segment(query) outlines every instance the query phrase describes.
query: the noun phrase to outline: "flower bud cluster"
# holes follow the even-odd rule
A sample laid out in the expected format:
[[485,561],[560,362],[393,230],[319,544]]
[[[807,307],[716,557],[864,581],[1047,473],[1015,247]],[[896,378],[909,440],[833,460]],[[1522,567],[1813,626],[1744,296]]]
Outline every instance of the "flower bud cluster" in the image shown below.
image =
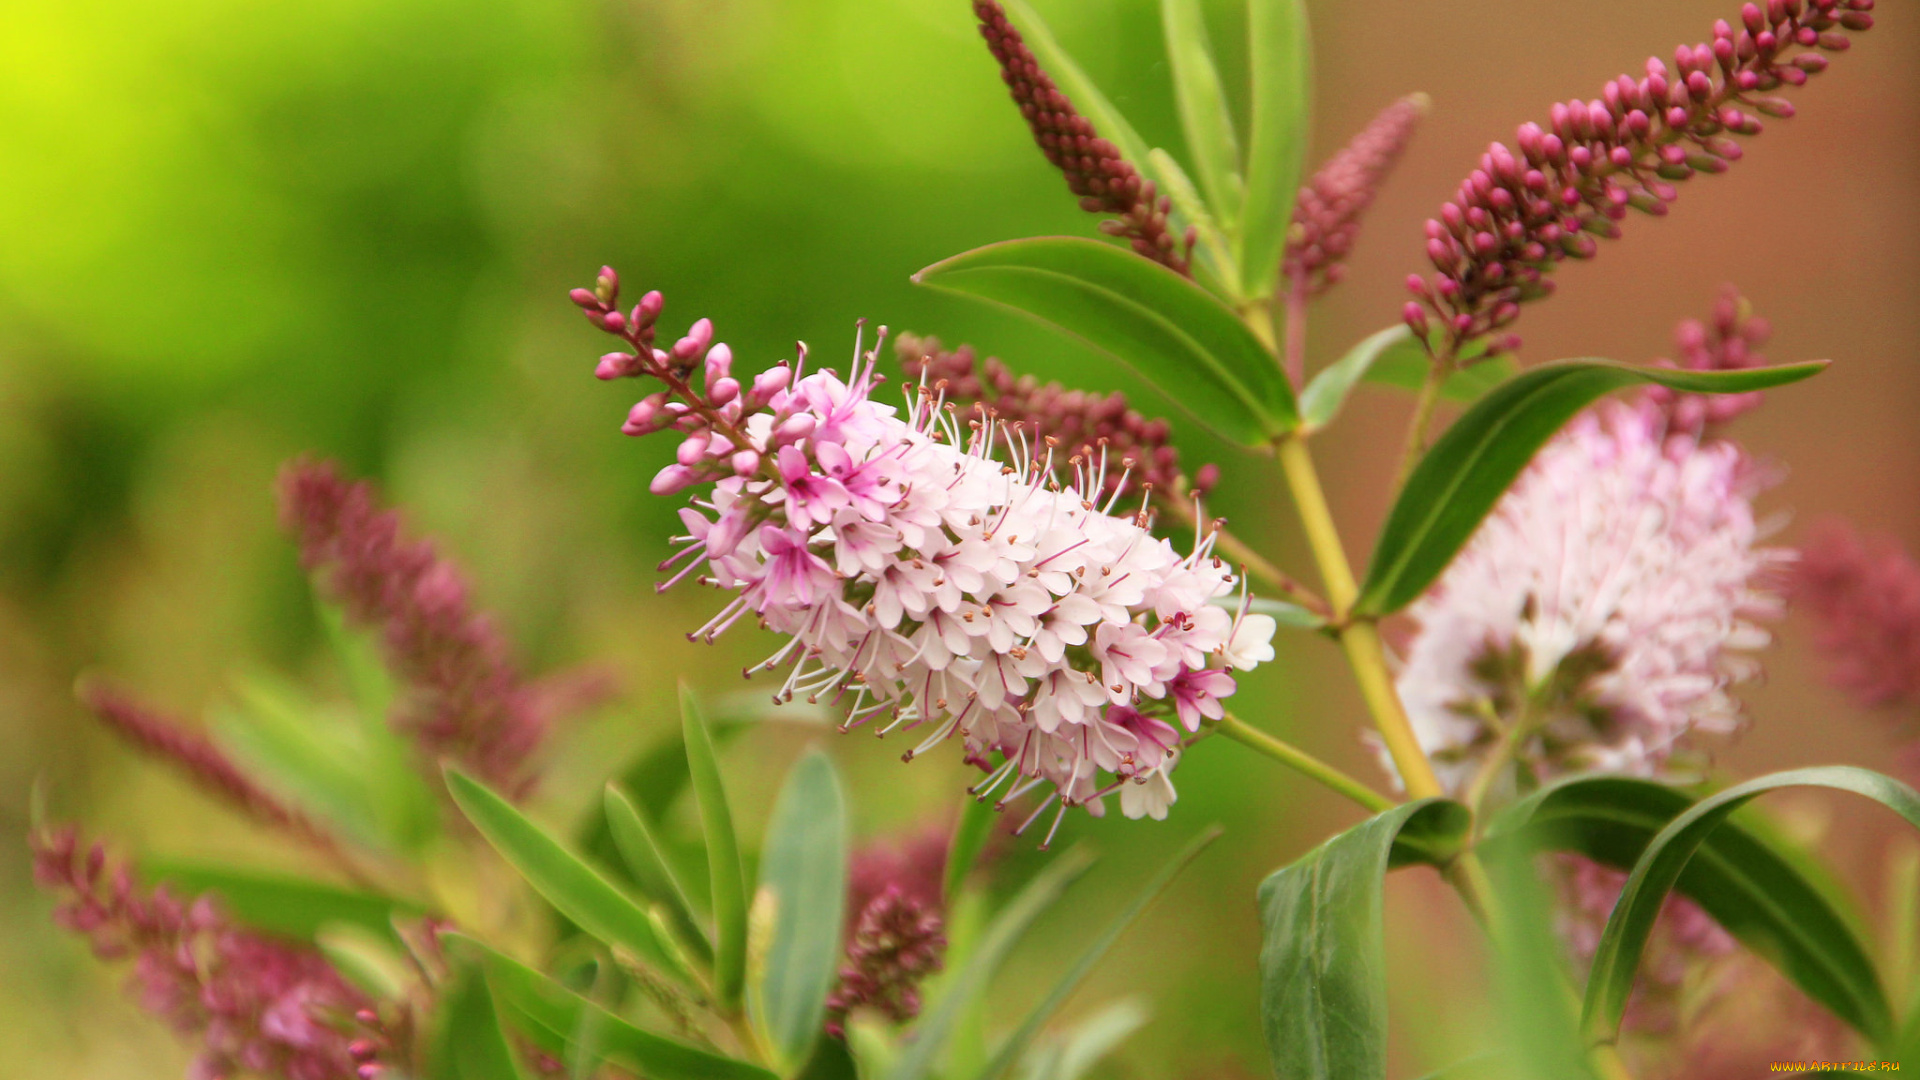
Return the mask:
[[242,1072],[298,1080],[376,1080],[388,1073],[381,1060],[405,1057],[406,1025],[385,1025],[371,1001],[312,947],[272,938],[234,926],[208,895],[187,903],[162,887],[149,891],[139,888],[128,865],[111,863],[101,844],[82,849],[76,830],[59,827],[33,836],[34,874],[38,885],[61,896],[55,921],[88,939],[100,960],[132,960],[131,987],[143,1007],[201,1043],[192,1076],[225,1078]]
[[1423,94],[1411,94],[1388,105],[1338,153],[1328,160],[1297,194],[1281,270],[1289,282],[1308,296],[1317,295],[1341,280],[1345,270],[1344,261],[1380,185],[1399,160],[1431,101]]
[[1045,801],[1103,812],[1105,795],[1118,792],[1124,814],[1164,817],[1175,796],[1169,776],[1182,751],[1172,717],[1194,731],[1237,686],[1225,667],[1245,669],[1272,657],[1273,619],[1248,612],[1243,584],[1237,610],[1221,606],[1241,582],[1212,552],[1216,534],[1198,529],[1188,555],[1147,531],[1145,514],[1114,516],[1118,493],[1106,498],[1109,452],[1068,455],[1061,478],[1056,440],[1036,440],[990,416],[963,423],[931,386],[907,394],[905,412],[872,400],[878,351],[856,346],[851,380],[798,365],[760,407],[735,418],[690,410],[736,448],[762,456],[762,471],[725,473],[681,515],[687,530],[662,589],[692,574],[734,595],[692,638],[710,640],[745,616],[788,638],[758,669],[790,668],[775,698],[845,703],[849,727],[873,721],[878,734],[918,728],[924,735],[907,760],[955,736],[988,776],[973,791],[1002,803],[1044,785],[1052,788]]
[[826,1033],[844,1039],[847,1015],[856,1008],[874,1009],[896,1024],[908,1021],[919,1015],[921,1006],[920,983],[941,970],[947,944],[943,919],[936,906],[909,894],[896,885],[889,885],[862,908],[846,950],[846,962],[839,972],[839,982],[827,1000]]
[[1547,129],[1530,122],[1519,127],[1515,149],[1495,142],[1427,230],[1427,252],[1437,273],[1407,280],[1415,299],[1403,309],[1408,326],[1426,340],[1432,315],[1456,352],[1463,342],[1502,331],[1517,319],[1520,304],[1550,294],[1548,274],[1561,259],[1593,257],[1599,238],[1616,238],[1628,210],[1663,216],[1678,193],[1674,185],[1699,173],[1722,173],[1743,154],[1734,137],[1759,134],[1763,116],[1789,118],[1794,107],[1773,92],[1801,85],[1828,66],[1826,54],[1848,48],[1848,32],[1869,29],[1874,0],[1769,0],[1743,5],[1738,23],[1716,22],[1712,43],[1678,47],[1672,65],[1649,58],[1642,78],[1622,75],[1603,87],[1601,98],[1554,104]]
[[1811,612],[1819,624],[1817,643],[1833,662],[1831,679],[1864,707],[1909,706],[1920,698],[1920,566],[1889,537],[1864,538],[1851,526],[1837,521],[1822,523],[1811,535],[1794,567],[1790,594],[1794,604]]
[[593,325],[625,341],[633,351],[613,351],[601,357],[594,374],[602,380],[648,376],[664,386],[634,405],[621,431],[637,437],[671,429],[683,436],[672,463],[656,474],[649,487],[654,494],[672,494],[696,483],[757,474],[779,449],[807,438],[816,420],[799,409],[773,413],[767,437],[750,441],[741,429],[752,418],[765,416],[775,400],[796,401],[786,391],[795,370],[784,363],[764,371],[745,384],[733,375],[733,350],[723,342],[715,342],[712,321],[701,317],[669,349],[656,346],[657,323],[665,302],[660,291],[650,291],[625,315],[619,309],[619,278],[613,268],[603,266],[594,290],[576,289],[569,296]]
[[[1724,287],[1713,308],[1710,325],[1694,319],[1683,320],[1674,331],[1679,360],[1658,360],[1657,365],[1696,371],[1741,370],[1765,365],[1766,359],[1758,350],[1772,334],[1768,321],[1753,315],[1751,306],[1732,285]],[[1759,406],[1763,397],[1762,391],[1715,395],[1681,393],[1663,386],[1650,386],[1643,395],[1667,413],[1669,431],[1697,436]]]
[[1171,201],[1106,139],[1101,138],[1044,71],[997,0],[973,0],[980,32],[1001,68],[1003,78],[1047,159],[1061,172],[1086,212],[1119,215],[1101,225],[1102,232],[1128,241],[1136,252],[1187,275],[1196,232],[1190,226],[1183,238],[1176,238],[1169,225]]
[[[1735,955],[1737,942],[1694,901],[1675,891],[1663,904],[1641,961],[1636,987],[1626,1018],[1627,1026],[1638,1031],[1668,1032],[1680,1025],[1684,1013],[1699,1010],[1706,1002],[1699,1000],[1681,1001],[1690,979],[1697,984],[1705,966]],[[1547,857],[1556,895],[1556,930],[1582,969],[1590,966],[1607,922],[1627,881],[1628,874],[1578,854],[1561,853]],[[1728,989],[1724,984],[1707,989]]]
[[896,340],[896,357],[905,375],[964,407],[971,402],[983,406],[988,416],[1039,441],[1054,440],[1063,448],[1090,458],[1103,450],[1126,471],[1109,473],[1102,497],[1112,497],[1126,481],[1135,483],[1161,504],[1189,516],[1191,496],[1206,494],[1218,480],[1219,468],[1211,463],[1201,467],[1190,480],[1180,469],[1178,449],[1170,444],[1171,428],[1164,419],[1149,419],[1129,407],[1124,394],[1117,392],[1102,396],[1052,382],[1041,384],[1031,376],[1016,376],[996,357],[979,362],[971,345],[946,350],[938,338],[901,334]]

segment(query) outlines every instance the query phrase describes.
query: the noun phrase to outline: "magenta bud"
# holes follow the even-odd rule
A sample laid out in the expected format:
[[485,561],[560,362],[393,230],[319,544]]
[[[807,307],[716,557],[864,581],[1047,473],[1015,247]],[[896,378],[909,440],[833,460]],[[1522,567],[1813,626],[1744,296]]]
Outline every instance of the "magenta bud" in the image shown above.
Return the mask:
[[739,381],[729,376],[724,376],[714,381],[709,391],[709,399],[715,406],[723,406],[737,399],[740,389]]
[[680,464],[674,464],[665,467],[658,472],[649,485],[650,493],[657,495],[669,495],[681,490],[696,480],[695,470]]
[[657,290],[653,290],[643,295],[635,309],[637,320],[642,320],[649,323],[658,318],[664,306],[664,298],[661,292]]
[[1624,169],[1632,164],[1634,160],[1634,154],[1625,146],[1615,146],[1608,152],[1608,159],[1615,166]]
[[734,453],[730,459],[730,464],[736,475],[743,476],[751,475],[758,470],[760,462],[760,454],[750,449],[744,449]]
[[350,1042],[347,1049],[349,1054],[355,1061],[362,1062],[370,1060],[377,1051],[377,1046],[369,1039],[357,1039]]
[[754,377],[752,385],[752,397],[757,401],[764,402],[769,400],[778,392],[786,387],[791,376],[791,369],[784,364],[767,370]]
[[[1721,135],[1703,140],[1702,145],[1710,153],[1729,162],[1741,160],[1744,150],[1740,143]],[[1728,110],[1732,112],[1737,114],[1737,110]]]
[[711,435],[705,431],[696,431],[681,442],[676,451],[676,459],[679,464],[690,467],[696,465],[705,457],[708,445],[711,441]]
[[611,352],[600,358],[595,370],[595,376],[605,381],[626,376],[635,373],[630,366],[636,359],[633,355],[623,352]]
[[811,435],[817,426],[817,420],[813,415],[803,413],[793,416],[781,424],[776,433],[776,441],[783,445],[800,441]]
[[620,333],[625,329],[626,323],[625,317],[619,311],[609,311],[602,317],[602,327],[610,333]]
[[578,306],[587,310],[595,310],[601,306],[601,302],[593,291],[583,288],[574,288],[569,293],[569,299]]
[[359,1080],[378,1080],[384,1074],[385,1070],[383,1066],[375,1062],[360,1063],[356,1068],[355,1073]]
[[672,349],[672,355],[679,360],[688,360],[706,350],[711,344],[713,329],[710,319],[702,318],[691,326],[687,335],[676,342]]
[[1836,52],[1844,51],[1850,48],[1851,40],[1844,34],[1836,32],[1823,32],[1817,34],[1816,41],[1819,48],[1829,51]]
[[730,374],[732,358],[730,347],[724,343],[718,343],[708,350],[705,360],[706,377],[710,386],[713,381]]
[[619,290],[619,277],[615,270],[609,266],[602,266],[596,281],[595,292],[597,299],[603,304],[611,306],[617,301]]
[[1676,129],[1681,129],[1687,126],[1691,118],[1689,111],[1676,105],[1667,111],[1666,117],[1669,127]]
[[1742,5],[1741,16],[1743,23],[1749,32],[1759,34],[1767,25],[1762,11],[1757,4],[1749,2]]
[[1429,334],[1429,323],[1425,309],[1418,303],[1409,300],[1403,307],[1403,320],[1411,332],[1418,338],[1424,340]]
[[1426,281],[1420,274],[1409,274],[1405,280],[1406,287],[1411,294],[1422,299],[1429,299],[1431,294]]

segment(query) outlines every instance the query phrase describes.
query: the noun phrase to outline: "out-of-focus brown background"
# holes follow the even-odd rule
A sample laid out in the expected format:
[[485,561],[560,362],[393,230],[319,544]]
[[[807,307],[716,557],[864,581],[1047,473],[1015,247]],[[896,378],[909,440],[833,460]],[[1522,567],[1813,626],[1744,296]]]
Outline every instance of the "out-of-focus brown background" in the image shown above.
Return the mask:
[[[664,731],[674,676],[729,693],[758,640],[703,650],[684,641],[713,598],[651,591],[671,508],[644,491],[667,449],[617,435],[630,393],[589,376],[600,343],[563,297],[612,261],[633,289],[664,288],[670,328],[709,314],[746,364],[774,360],[802,337],[827,356],[848,347],[856,316],[975,343],[1021,370],[1129,392],[1150,412],[1167,407],[1124,374],[1013,318],[913,289],[907,275],[933,260],[997,238],[1092,230],[1031,145],[960,0],[366,0],[266,7],[245,2],[44,4],[4,0],[0,14],[0,754],[0,1076],[178,1076],[185,1054],[47,919],[48,902],[30,888],[24,840],[30,789],[129,848],[288,865],[289,856],[95,730],[70,697],[77,672],[106,670],[189,717],[229,701],[236,671],[310,672],[319,647],[304,581],[276,529],[269,484],[280,461],[313,450],[373,478],[466,564],[532,667],[605,659],[627,677],[627,697],[562,740],[539,813],[566,822],[616,760]],[[1786,473],[1766,502],[1791,543],[1811,519],[1837,513],[1920,546],[1916,253],[1920,246],[1920,20],[1896,5],[1721,177],[1689,182],[1668,220],[1633,219],[1595,263],[1564,268],[1558,296],[1524,314],[1525,358],[1663,356],[1676,319],[1705,312],[1722,282],[1735,281],[1775,325],[1772,359],[1834,358],[1829,374],[1775,395],[1737,434]],[[1393,96],[1424,89],[1435,108],[1363,232],[1347,282],[1318,305],[1310,335],[1315,364],[1396,317],[1404,274],[1424,268],[1420,225],[1495,137],[1731,18],[1734,0],[1350,0],[1313,4],[1319,77],[1314,158],[1324,157]],[[1008,1010],[1033,1000],[1135,878],[1212,820],[1230,830],[1081,992],[1080,1006],[1138,993],[1154,1014],[1123,1075],[1171,1077],[1262,1073],[1253,965],[1255,884],[1353,814],[1342,804],[1229,745],[1206,745],[1180,770],[1182,799],[1168,824],[1075,821],[1107,858],[1002,978]],[[1411,1076],[1476,1045],[1466,926],[1432,880],[1408,876],[1392,886],[1396,1070]],[[1752,702],[1753,730],[1722,760],[1736,774],[1813,761],[1885,764],[1895,728],[1824,689],[1805,623],[1787,620]],[[1151,141],[1180,152],[1152,0],[1035,0],[1063,40]],[[1361,711],[1328,644],[1302,636],[1242,692],[1243,713],[1368,776],[1354,732]],[[1356,557],[1378,521],[1407,402],[1372,391],[1318,450]],[[878,834],[951,811],[960,774],[948,761],[899,766],[896,747],[849,735],[828,744],[852,777],[860,830]],[[1174,414],[1186,454],[1226,468],[1216,508],[1301,573],[1308,568],[1268,462],[1213,445]],[[1888,823],[1855,807],[1815,798],[1775,804],[1876,904]],[[727,761],[752,822],[803,736],[775,729],[740,742]],[[1240,71],[1238,4],[1213,2],[1215,47]]]

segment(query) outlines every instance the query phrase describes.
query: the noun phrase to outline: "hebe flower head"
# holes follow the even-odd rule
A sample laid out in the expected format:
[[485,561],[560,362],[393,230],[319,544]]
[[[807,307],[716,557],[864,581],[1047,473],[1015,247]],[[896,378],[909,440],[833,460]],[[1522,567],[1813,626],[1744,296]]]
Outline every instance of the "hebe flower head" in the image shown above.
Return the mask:
[[1801,551],[1791,579],[1791,599],[1818,620],[1818,644],[1832,661],[1832,680],[1864,706],[1883,707],[1909,704],[1920,697],[1920,566],[1888,537],[1864,538],[1848,524],[1832,521],[1819,524]]
[[1754,662],[1738,654],[1768,641],[1754,620],[1776,614],[1779,602],[1760,579],[1788,554],[1759,546],[1751,499],[1764,479],[1736,445],[1668,434],[1660,407],[1646,401],[1604,404],[1579,417],[1541,451],[1432,590],[1411,610],[1420,625],[1397,684],[1421,742],[1448,787],[1458,789],[1474,776],[1504,728],[1521,724],[1518,761],[1535,778],[1586,768],[1650,774],[1693,732],[1726,733],[1737,728],[1738,710],[1726,687],[1755,673]]
[[929,387],[909,395],[904,411],[874,401],[876,353],[856,348],[850,380],[797,364],[764,399],[719,401],[660,358],[611,363],[665,382],[683,447],[727,440],[727,460],[754,458],[754,469],[714,467],[710,451],[692,469],[716,482],[681,515],[687,530],[663,570],[681,566],[664,587],[695,573],[734,596],[693,638],[710,640],[747,615],[789,640],[757,668],[788,667],[775,699],[831,700],[849,709],[848,727],[871,722],[880,734],[913,729],[922,736],[908,760],[955,736],[988,775],[974,793],[1003,802],[1043,785],[1063,804],[1103,812],[1105,795],[1117,792],[1126,815],[1164,817],[1175,796],[1168,776],[1182,753],[1172,717],[1194,730],[1236,686],[1224,667],[1247,668],[1271,656],[1271,617],[1231,612],[1219,605],[1240,582],[1212,552],[1214,534],[1199,532],[1185,556],[1147,530],[1146,515],[1114,516],[1118,495],[1103,499],[1110,463],[1104,455],[1058,458],[1053,445],[1028,441],[989,416],[965,424]]
[[228,921],[210,896],[186,902],[164,888],[141,890],[127,865],[112,863],[101,845],[82,848],[76,830],[62,827],[33,835],[35,882],[60,896],[55,921],[88,939],[99,959],[131,961],[130,987],[142,1006],[201,1044],[191,1075],[196,1080],[215,1080],[242,1072],[298,1080],[372,1080],[384,1073],[379,1057],[404,1057],[405,1026],[398,1024],[400,1038],[381,1021],[374,1002],[345,980],[316,949],[241,929]]
[[1673,184],[1699,173],[1721,173],[1742,156],[1742,146],[1730,136],[1759,134],[1762,116],[1791,117],[1794,108],[1773,91],[1799,85],[1828,66],[1825,54],[1848,48],[1847,32],[1871,28],[1874,0],[1771,0],[1743,5],[1738,26],[1722,19],[1713,27],[1713,42],[1677,48],[1672,66],[1651,57],[1641,78],[1624,74],[1603,86],[1601,97],[1552,105],[1548,128],[1530,122],[1519,127],[1515,149],[1495,142],[1438,217],[1426,223],[1427,251],[1437,273],[1407,282],[1419,302],[1407,304],[1406,320],[1417,335],[1428,336],[1430,310],[1454,345],[1504,329],[1519,316],[1519,304],[1548,295],[1553,284],[1545,277],[1561,259],[1593,257],[1597,238],[1615,238],[1629,209],[1662,216],[1678,193]]
[[1390,104],[1309,179],[1297,195],[1281,270],[1291,284],[1308,296],[1319,294],[1342,279],[1347,255],[1379,187],[1400,158],[1431,101],[1423,94],[1411,94]]
[[[1695,371],[1720,371],[1741,370],[1765,365],[1765,358],[1758,350],[1772,334],[1768,321],[1753,315],[1751,306],[1732,285],[1724,287],[1712,310],[1711,324],[1692,319],[1682,321],[1674,332],[1679,361],[1657,360],[1660,365]],[[1645,391],[1646,398],[1666,410],[1669,430],[1699,435],[1759,406],[1764,395],[1759,391],[1716,395],[1680,393],[1659,385]]]

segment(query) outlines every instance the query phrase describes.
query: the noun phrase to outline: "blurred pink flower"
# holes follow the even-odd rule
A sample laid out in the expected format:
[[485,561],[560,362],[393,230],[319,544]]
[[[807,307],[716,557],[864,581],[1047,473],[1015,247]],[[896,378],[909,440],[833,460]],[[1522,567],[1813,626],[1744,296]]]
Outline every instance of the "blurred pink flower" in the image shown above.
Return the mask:
[[1811,613],[1818,623],[1817,643],[1830,660],[1832,681],[1863,705],[1872,707],[1910,705],[1920,696],[1920,566],[1889,537],[1864,538],[1850,524],[1826,520],[1813,529],[1791,576],[1791,602]]

